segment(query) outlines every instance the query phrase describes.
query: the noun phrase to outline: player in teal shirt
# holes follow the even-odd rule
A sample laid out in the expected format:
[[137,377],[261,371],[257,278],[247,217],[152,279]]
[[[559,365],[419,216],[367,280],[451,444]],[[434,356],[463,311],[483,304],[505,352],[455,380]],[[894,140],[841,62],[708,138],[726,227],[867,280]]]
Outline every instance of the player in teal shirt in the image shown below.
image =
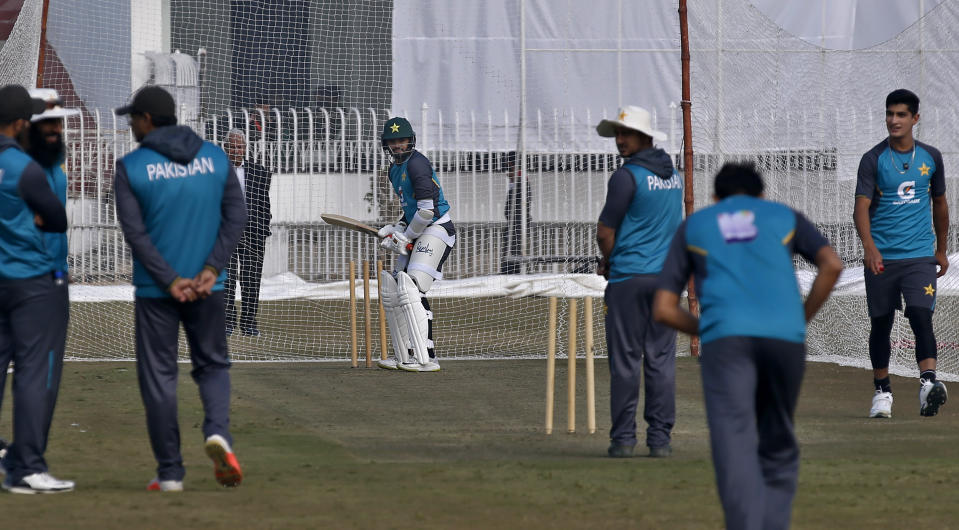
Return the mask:
[[[30,90],[31,97],[44,101],[46,108],[45,112],[32,116],[26,148],[28,153],[44,170],[51,187],[62,204],[66,206],[67,194],[67,176],[64,168],[65,158],[65,148],[63,133],[66,117],[79,115],[79,110],[64,108],[56,89],[41,89]],[[66,281],[68,277],[68,241],[66,233],[48,234],[44,235],[47,249],[53,258],[58,274]]]
[[888,95],[886,101],[886,124],[889,136],[863,155],[858,172],[854,216],[855,224],[864,249],[864,274],[868,311],[871,322],[869,352],[874,374],[874,392],[869,416],[873,418],[889,418],[892,414],[893,397],[888,371],[891,348],[890,337],[896,310],[900,310],[905,298],[905,314],[915,335],[915,356],[920,374],[919,402],[921,416],[934,416],[947,399],[946,386],[936,378],[937,348],[932,319],[936,301],[937,278],[945,274],[949,266],[947,255],[948,215],[943,160],[939,150],[913,138],[913,128],[919,120],[919,99],[913,92],[899,88]]
[[[716,481],[728,529],[788,528],[798,480],[799,448],[794,432],[793,420],[805,366],[805,327],[826,300],[842,269],[842,263],[826,240],[806,218],[787,206],[761,199],[764,184],[752,165],[726,164],[715,177],[715,205],[692,214],[675,233],[661,275],[653,311],[655,320],[702,339],[701,373]],[[792,267],[794,252],[817,265],[819,271],[804,303]],[[680,307],[680,297],[691,275],[702,306],[699,319]]]
[[606,310],[606,337],[609,356],[611,429],[608,455],[615,458],[632,456],[637,442],[636,411],[639,399],[640,379],[644,379],[645,393],[643,417],[647,424],[645,440],[650,456],[665,457],[671,454],[671,434],[675,421],[675,331],[652,320],[651,308],[659,274],[672,236],[682,219],[683,184],[667,152],[654,146],[654,141],[665,141],[665,134],[652,129],[650,112],[638,106],[627,106],[619,110],[616,119],[604,120],[596,127],[600,136],[614,138],[623,163],[609,178],[606,201],[597,223],[597,241],[602,257],[598,271],[609,279],[604,295]]
[[383,247],[398,255],[392,272],[384,270],[379,272],[388,324],[393,342],[394,358],[378,361],[380,368],[422,372],[435,372],[440,370],[433,340],[433,313],[426,295],[435,281],[442,279],[442,268],[456,242],[456,234],[450,213],[450,207],[436,173],[427,157],[416,150],[416,136],[410,123],[403,117],[392,117],[384,124],[381,140],[384,152],[391,161],[388,174],[390,186],[399,198],[404,216],[394,224],[384,226],[379,232]]
[[141,395],[146,411],[148,433],[157,465],[157,477],[148,483],[147,490],[182,491],[185,471],[181,450],[177,411],[178,334],[181,322],[189,344],[193,380],[197,383],[204,413],[202,431],[207,455],[214,461],[216,482],[227,487],[239,486],[243,475],[232,448],[229,415],[231,389],[223,294],[224,270],[245,226],[246,209],[242,191],[232,165],[222,149],[200,138],[190,127],[177,125],[176,104],[171,95],[159,86],[147,86],[136,93],[130,104],[115,111],[119,115],[129,115],[131,130],[140,146],[117,161],[114,183],[117,217],[134,259],[133,275],[137,372]]

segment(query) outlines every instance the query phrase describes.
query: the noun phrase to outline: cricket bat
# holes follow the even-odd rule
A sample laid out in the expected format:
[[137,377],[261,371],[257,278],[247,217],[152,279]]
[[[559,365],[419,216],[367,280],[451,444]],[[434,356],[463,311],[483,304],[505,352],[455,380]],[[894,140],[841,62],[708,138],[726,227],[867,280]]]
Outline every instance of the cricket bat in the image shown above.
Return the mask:
[[373,236],[378,237],[378,230],[357,220],[346,216],[325,213],[321,215],[321,219],[330,225],[334,225],[361,232],[366,233]]

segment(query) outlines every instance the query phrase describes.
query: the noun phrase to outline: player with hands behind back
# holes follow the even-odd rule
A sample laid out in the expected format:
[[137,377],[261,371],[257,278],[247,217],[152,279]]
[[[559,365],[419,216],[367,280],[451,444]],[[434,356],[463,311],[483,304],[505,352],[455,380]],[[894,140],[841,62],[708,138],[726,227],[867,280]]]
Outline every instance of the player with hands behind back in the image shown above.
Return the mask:
[[433,338],[433,313],[425,296],[434,281],[442,279],[441,269],[456,241],[455,229],[449,213],[450,207],[429,160],[415,148],[415,134],[409,122],[402,117],[393,117],[385,123],[381,137],[382,147],[391,161],[388,176],[391,187],[400,200],[404,216],[397,223],[384,226],[379,232],[382,247],[397,254],[393,272],[379,271],[384,308],[396,358],[378,361],[378,367],[418,372],[438,371],[440,367],[436,359]]
[[116,162],[115,186],[117,216],[134,259],[136,357],[139,386],[146,411],[148,432],[157,465],[157,475],[146,488],[153,491],[182,491],[184,471],[177,414],[178,332],[181,321],[189,343],[193,378],[198,385],[205,415],[202,428],[206,454],[214,461],[215,478],[222,486],[239,486],[243,475],[234,453],[229,429],[230,383],[223,294],[224,270],[247,221],[244,197],[230,160],[221,148],[203,140],[187,126],[177,126],[176,105],[171,95],[160,87],[148,86],[136,93],[130,105],[117,109],[117,115],[129,115],[130,127],[140,146]]

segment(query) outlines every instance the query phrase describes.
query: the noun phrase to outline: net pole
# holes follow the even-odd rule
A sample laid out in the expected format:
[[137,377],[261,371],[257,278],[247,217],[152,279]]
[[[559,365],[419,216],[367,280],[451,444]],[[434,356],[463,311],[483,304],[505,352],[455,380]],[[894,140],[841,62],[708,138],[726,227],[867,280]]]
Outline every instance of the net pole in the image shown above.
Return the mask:
[[[681,104],[683,117],[684,191],[684,200],[685,212],[687,217],[694,212],[693,146],[692,141],[690,61],[690,53],[688,29],[687,0],[679,0],[679,10],[681,41],[682,80],[682,100]],[[689,310],[693,315],[698,315],[698,301],[695,294],[694,284],[691,280],[688,285],[688,302]],[[690,354],[694,357],[699,357],[699,337],[692,337],[690,341]]]
[[[518,196],[520,201],[520,255],[524,257],[527,255],[528,238],[527,208],[528,188],[527,166],[526,159],[527,155],[526,136],[526,107],[527,103],[526,84],[527,78],[526,21],[525,17],[526,7],[526,0],[520,0],[520,60],[521,80],[519,108],[519,133],[518,137],[519,147],[518,160],[514,160],[513,169],[514,173],[518,171],[516,183],[520,188]],[[507,242],[509,240],[512,219],[507,219]],[[520,261],[520,273],[527,273],[525,261]]]
[[43,0],[42,7],[42,12],[40,32],[36,80],[36,87],[39,88],[43,87],[43,75],[45,60],[45,50],[47,23],[49,4],[49,0]]

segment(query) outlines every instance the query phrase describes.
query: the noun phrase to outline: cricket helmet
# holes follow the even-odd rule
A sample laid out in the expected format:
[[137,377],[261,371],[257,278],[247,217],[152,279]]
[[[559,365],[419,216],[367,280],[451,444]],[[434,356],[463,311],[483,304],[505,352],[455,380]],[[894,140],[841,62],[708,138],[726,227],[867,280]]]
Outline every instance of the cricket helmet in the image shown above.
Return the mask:
[[[402,163],[412,152],[415,147],[416,139],[415,133],[409,121],[401,117],[393,117],[386,121],[384,125],[381,137],[381,144],[384,151],[395,163]],[[387,144],[388,140],[398,139],[409,138],[410,142],[406,150],[399,152],[394,152]]]

